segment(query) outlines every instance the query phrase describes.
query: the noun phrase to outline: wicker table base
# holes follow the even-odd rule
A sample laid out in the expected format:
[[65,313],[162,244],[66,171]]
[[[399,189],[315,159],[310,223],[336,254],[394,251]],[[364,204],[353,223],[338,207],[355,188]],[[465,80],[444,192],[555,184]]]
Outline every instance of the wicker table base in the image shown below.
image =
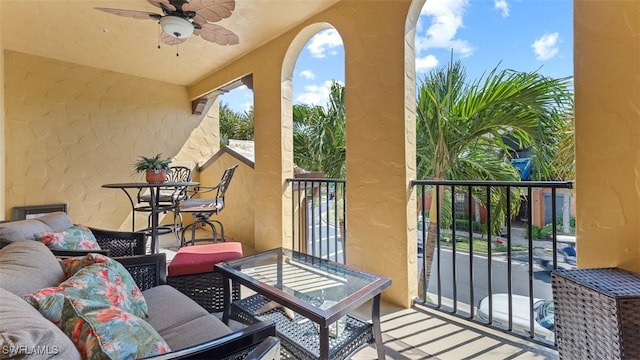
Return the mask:
[[[314,323],[296,313],[294,319],[289,319],[279,308],[259,315],[254,315],[255,311],[267,303],[263,296],[257,294],[247,298],[232,302],[230,318],[245,324],[252,324],[262,320],[270,319],[276,323],[277,334],[281,341],[281,357],[285,359],[319,359],[319,333]],[[359,319],[348,315],[345,328],[336,338],[330,338],[330,359],[344,359],[363,346],[373,341],[372,325]]]

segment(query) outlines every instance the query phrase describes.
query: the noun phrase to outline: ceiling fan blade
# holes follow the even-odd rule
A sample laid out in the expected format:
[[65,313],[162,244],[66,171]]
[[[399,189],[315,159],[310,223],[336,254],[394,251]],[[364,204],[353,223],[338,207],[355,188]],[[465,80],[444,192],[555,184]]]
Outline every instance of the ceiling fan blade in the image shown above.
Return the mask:
[[170,35],[163,31],[161,34],[160,41],[165,44],[168,45],[176,45],[182,43],[188,39],[186,38],[177,38],[171,35]]
[[149,3],[155,6],[164,10],[166,9],[172,12],[172,11],[176,11],[176,7],[167,0],[147,0]]
[[95,9],[120,16],[133,18],[138,19],[151,19],[158,20],[162,15],[154,13],[143,11],[132,10],[118,9],[107,8],[95,7]]
[[195,29],[194,34],[199,36],[208,41],[221,45],[234,45],[239,43],[239,39],[237,35],[231,31],[221,26],[214,24],[210,24],[206,23],[201,25],[202,29]]
[[201,23],[210,22],[216,22],[221,20],[230,16],[235,8],[235,0],[191,0],[189,3],[185,3],[182,8],[186,11],[195,11],[196,13],[194,20]]

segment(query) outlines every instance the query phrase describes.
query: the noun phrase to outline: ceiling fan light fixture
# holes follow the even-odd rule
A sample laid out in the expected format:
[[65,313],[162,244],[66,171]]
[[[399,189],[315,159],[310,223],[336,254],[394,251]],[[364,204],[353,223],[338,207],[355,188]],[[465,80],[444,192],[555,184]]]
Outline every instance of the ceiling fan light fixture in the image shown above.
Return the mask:
[[160,19],[160,24],[164,32],[168,34],[177,38],[187,38],[191,36],[194,31],[194,27],[192,23],[187,20],[177,16],[165,16]]

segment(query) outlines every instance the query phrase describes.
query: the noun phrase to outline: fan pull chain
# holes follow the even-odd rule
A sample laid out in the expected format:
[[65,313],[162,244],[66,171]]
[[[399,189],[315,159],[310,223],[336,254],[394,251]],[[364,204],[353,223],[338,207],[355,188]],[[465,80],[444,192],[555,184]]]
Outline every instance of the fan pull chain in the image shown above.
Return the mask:
[[162,48],[161,47],[160,45],[161,33],[160,27],[161,27],[160,23],[158,20],[157,34],[158,34],[157,38],[158,42],[158,49]]
[[176,45],[176,55],[178,58],[179,54],[179,42],[177,42]]

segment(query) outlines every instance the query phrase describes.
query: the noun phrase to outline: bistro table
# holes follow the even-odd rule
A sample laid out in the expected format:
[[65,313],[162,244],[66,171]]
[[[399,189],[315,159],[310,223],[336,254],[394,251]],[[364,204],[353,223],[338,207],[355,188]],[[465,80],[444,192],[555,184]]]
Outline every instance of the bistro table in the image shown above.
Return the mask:
[[127,195],[133,211],[135,207],[133,198],[129,192],[130,189],[135,189],[139,190],[147,188],[149,191],[151,201],[149,202],[151,218],[151,226],[150,230],[151,240],[151,245],[150,250],[152,254],[158,253],[159,249],[158,233],[159,214],[162,210],[159,205],[160,201],[160,189],[171,188],[180,188],[200,185],[199,182],[173,182],[155,183],[155,184],[144,182],[130,182],[128,183],[113,183],[101,185],[104,188],[111,188],[120,189]]
[[[379,360],[385,358],[380,325],[380,296],[382,291],[391,285],[391,279],[359,270],[339,263],[283,248],[277,248],[250,256],[215,264],[215,271],[225,277],[223,321],[228,322],[230,318],[245,323],[253,323],[264,318],[273,320],[276,324],[276,330],[288,355],[301,359],[344,359],[374,337]],[[229,281],[237,282],[256,292],[253,296],[231,303]],[[372,325],[347,314],[357,307],[372,299]],[[262,313],[267,303],[279,308]]]

